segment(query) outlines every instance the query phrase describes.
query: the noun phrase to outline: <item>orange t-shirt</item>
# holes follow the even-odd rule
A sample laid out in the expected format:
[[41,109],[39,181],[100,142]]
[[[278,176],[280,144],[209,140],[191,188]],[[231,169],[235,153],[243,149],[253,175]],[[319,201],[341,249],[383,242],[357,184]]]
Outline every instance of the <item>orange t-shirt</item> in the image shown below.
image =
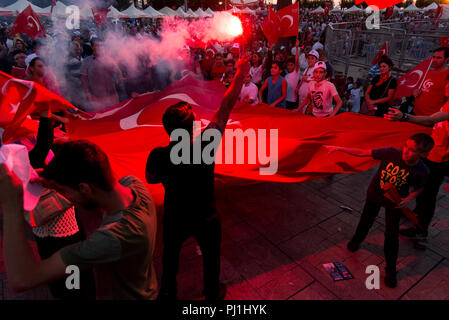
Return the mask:
[[[439,162],[437,163],[449,161],[449,121],[443,121],[435,124],[433,128],[432,134],[432,138],[434,139],[435,144],[428,157],[428,159],[434,162]],[[449,113],[449,101],[441,107],[440,111],[443,112]]]
[[421,87],[422,93],[416,98],[415,103],[414,113],[417,115],[423,115],[427,116],[432,114],[436,112],[441,108],[445,101],[445,87],[448,81],[449,77],[449,69],[444,70],[446,71],[441,72],[437,72],[434,70],[430,70],[427,75]]

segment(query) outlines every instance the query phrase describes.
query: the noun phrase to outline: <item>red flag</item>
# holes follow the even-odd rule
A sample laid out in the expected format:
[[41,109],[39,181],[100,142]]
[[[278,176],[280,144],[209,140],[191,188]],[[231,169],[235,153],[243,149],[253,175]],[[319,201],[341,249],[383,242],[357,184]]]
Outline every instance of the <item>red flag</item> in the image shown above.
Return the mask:
[[385,55],[388,55],[388,45],[385,41],[381,48],[376,55],[372,62],[372,66],[373,65],[377,64],[381,57]]
[[280,22],[280,32],[279,37],[297,36],[299,29],[299,2],[295,3],[280,10],[276,13]]
[[325,12],[324,10],[324,14],[326,17],[329,16],[330,7],[330,3],[325,3],[324,8]]
[[443,7],[440,5],[438,5],[438,7],[436,11],[434,19],[432,24],[435,25],[437,24],[443,13]]
[[384,19],[386,20],[388,19],[393,15],[394,11],[394,6],[391,6],[387,8],[385,14]]
[[449,47],[449,36],[445,37],[440,37],[440,46],[443,47]]
[[[335,117],[323,118],[310,117],[279,108],[274,109],[262,104],[255,108],[241,102],[230,116],[227,129],[256,130],[264,130],[270,137],[270,129],[277,129],[277,173],[270,175],[260,175],[258,168],[263,166],[257,158],[255,165],[248,162],[249,147],[244,150],[244,164],[227,164],[224,156],[236,151],[226,145],[226,135],[217,154],[222,163],[217,163],[215,171],[221,178],[232,177],[247,180],[258,180],[284,182],[297,182],[320,178],[333,173],[354,172],[364,171],[378,163],[372,159],[352,157],[344,154],[334,154],[328,157],[328,151],[322,146],[326,144],[368,149],[391,146],[400,148],[410,135],[420,132],[429,133],[432,129],[408,123],[390,122],[384,119],[351,113],[344,113]],[[118,105],[97,113],[91,120],[77,120],[69,122],[70,139],[87,139],[97,144],[107,153],[116,176],[135,175],[145,181],[145,166],[149,152],[156,147],[167,145],[169,138],[162,125],[162,115],[169,106],[180,101],[190,102],[200,124],[197,128],[197,133],[208,124],[221,102],[226,87],[217,82],[203,82],[189,75],[183,79],[173,83],[163,91],[148,93],[123,102]],[[155,190],[163,195],[157,186],[149,186],[152,194]],[[162,196],[157,196],[155,200],[159,205],[162,201]],[[247,144],[244,140],[233,144],[234,149],[239,143]],[[270,150],[269,146],[264,146],[266,150]]]
[[355,3],[357,5],[362,4],[360,3],[364,2],[368,5],[366,6],[370,6],[372,5],[378,7],[380,11],[381,10],[390,6],[393,6],[403,1],[400,0],[356,0]]
[[262,29],[264,34],[267,39],[269,44],[273,44],[277,42],[279,38],[280,28],[280,23],[279,18],[276,14],[272,9],[270,5],[268,8],[268,14],[267,18],[265,18],[262,24]]
[[21,80],[12,77],[0,71],[0,127],[6,128],[3,134],[3,143],[8,143],[17,140],[22,131],[22,127],[26,124],[28,115],[39,112],[45,104],[50,106],[52,112],[57,112],[71,108],[76,109],[74,106],[56,94],[48,90],[39,84],[32,81]]
[[398,79],[398,84],[394,98],[398,98],[411,96],[414,90],[420,88],[422,83],[423,82],[432,63],[432,57],[425,60],[419,64],[414,68]]
[[106,9],[92,8],[92,11],[96,25],[101,25],[107,23],[107,15],[110,10],[111,9]]
[[38,38],[42,38],[46,37],[45,32],[36,14],[32,9],[30,5],[18,15],[16,20],[13,25],[11,31],[14,34],[19,33],[23,33],[28,35],[32,39]]
[[438,5],[438,7],[436,11],[435,18],[436,20],[437,18],[437,20],[441,18],[443,11],[443,7],[440,5]]

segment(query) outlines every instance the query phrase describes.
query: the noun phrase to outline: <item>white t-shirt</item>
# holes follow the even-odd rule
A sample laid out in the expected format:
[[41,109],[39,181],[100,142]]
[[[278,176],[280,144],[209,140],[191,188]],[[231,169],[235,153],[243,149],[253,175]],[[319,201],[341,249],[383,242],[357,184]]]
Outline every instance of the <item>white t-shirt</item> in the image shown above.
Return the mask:
[[348,98],[348,103],[351,103],[352,105],[352,112],[359,113],[360,111],[360,99],[361,89],[359,88],[352,88],[350,92],[351,95],[349,99]]
[[252,78],[252,80],[254,83],[258,83],[262,81],[263,68],[263,64],[262,64],[258,67],[251,67],[249,72]]
[[300,70],[303,71],[307,69],[308,67],[308,65],[307,58],[303,52],[299,57],[299,62]]
[[247,96],[249,100],[254,100],[254,102],[250,104],[253,105],[259,104],[258,103],[258,89],[256,85],[254,83],[250,82],[248,85],[244,84],[241,91],[239,96],[239,100],[243,102],[244,101]]
[[287,92],[286,101],[295,102],[297,101],[297,97],[294,92],[297,85],[301,74],[300,70],[295,69],[293,72],[289,73],[284,77],[287,81],[288,86],[287,87]]
[[[299,107],[307,97],[308,92],[307,89],[310,82],[313,78],[313,67],[308,67],[302,76],[307,76],[310,81],[308,82],[302,82],[299,89],[298,96],[298,101]],[[300,111],[303,113],[305,113],[307,106],[305,106],[303,110]]]
[[335,85],[325,79],[319,83],[315,81],[309,82],[308,89],[308,94],[310,94],[311,99],[311,103],[313,107],[312,112],[314,116],[319,117],[324,117],[330,115],[333,111],[333,106],[332,102],[333,96],[338,95]]

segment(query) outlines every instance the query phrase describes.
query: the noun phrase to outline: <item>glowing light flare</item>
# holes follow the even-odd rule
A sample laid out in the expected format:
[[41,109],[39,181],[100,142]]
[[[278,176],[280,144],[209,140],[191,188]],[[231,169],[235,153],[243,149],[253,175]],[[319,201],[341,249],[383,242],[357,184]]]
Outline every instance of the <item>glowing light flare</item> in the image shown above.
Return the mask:
[[242,35],[243,33],[243,29],[242,24],[239,18],[235,16],[231,16],[229,19],[229,23],[227,32],[231,35],[230,36],[236,37]]

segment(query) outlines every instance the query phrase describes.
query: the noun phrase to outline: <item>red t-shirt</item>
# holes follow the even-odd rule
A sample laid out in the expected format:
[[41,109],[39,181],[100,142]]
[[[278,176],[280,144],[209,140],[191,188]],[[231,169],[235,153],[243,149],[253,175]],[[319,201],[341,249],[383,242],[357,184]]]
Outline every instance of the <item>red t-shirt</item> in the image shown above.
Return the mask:
[[212,67],[211,76],[214,80],[221,80],[222,77],[224,72],[226,71],[226,67],[225,65],[219,66],[215,66],[215,65]]
[[21,79],[25,79],[27,76],[26,72],[26,68],[22,68],[14,66],[12,68],[11,75],[16,78]]
[[417,115],[430,115],[436,112],[441,108],[445,101],[445,87],[448,82],[449,76],[449,69],[444,70],[446,71],[441,72],[437,72],[434,70],[430,70],[427,75],[421,87],[422,93],[416,98],[415,103],[414,113]]
[[[444,162],[449,161],[449,121],[443,121],[435,124],[433,128],[432,134],[432,138],[434,139],[435,144],[428,157],[428,159],[434,162]],[[449,101],[441,107],[440,111],[444,112],[449,113]]]

